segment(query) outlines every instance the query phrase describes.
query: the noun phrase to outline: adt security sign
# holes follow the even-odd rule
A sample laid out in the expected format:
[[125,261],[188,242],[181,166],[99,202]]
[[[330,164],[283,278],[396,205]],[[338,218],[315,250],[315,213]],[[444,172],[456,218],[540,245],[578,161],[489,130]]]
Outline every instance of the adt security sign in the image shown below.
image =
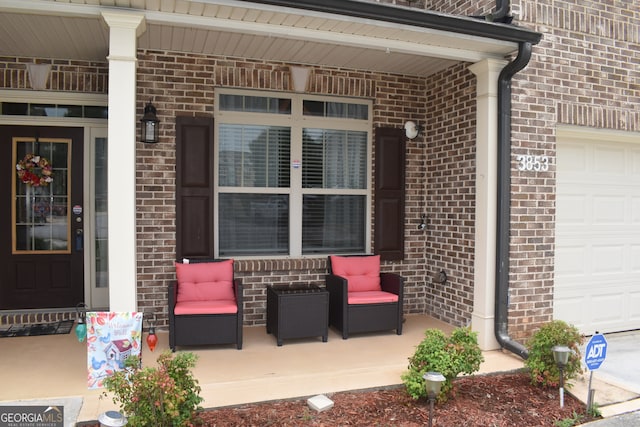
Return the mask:
[[606,357],[607,342],[604,336],[600,334],[594,334],[591,338],[587,344],[585,350],[585,364],[589,370],[594,370],[598,369]]

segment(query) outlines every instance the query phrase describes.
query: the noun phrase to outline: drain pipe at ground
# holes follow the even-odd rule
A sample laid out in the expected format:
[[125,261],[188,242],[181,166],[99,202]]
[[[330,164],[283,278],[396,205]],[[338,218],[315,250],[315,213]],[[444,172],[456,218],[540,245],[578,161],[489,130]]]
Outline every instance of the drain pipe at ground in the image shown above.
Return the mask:
[[520,42],[517,57],[501,71],[498,81],[498,134],[497,161],[498,165],[497,184],[497,217],[496,240],[496,270],[495,335],[497,340],[502,347],[525,359],[528,359],[528,351],[524,345],[512,339],[508,334],[509,282],[509,249],[510,221],[511,184],[510,180],[511,158],[511,81],[513,76],[527,65],[531,57],[532,44],[528,42]]

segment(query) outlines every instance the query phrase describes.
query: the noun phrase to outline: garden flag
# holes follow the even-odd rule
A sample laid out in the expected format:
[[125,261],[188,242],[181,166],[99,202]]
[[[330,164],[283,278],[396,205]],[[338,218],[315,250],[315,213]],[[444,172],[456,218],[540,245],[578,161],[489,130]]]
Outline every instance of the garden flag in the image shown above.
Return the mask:
[[88,312],[86,316],[87,330],[87,345],[88,389],[102,388],[104,379],[112,374],[117,370],[123,370],[126,357],[133,356],[140,357],[141,351],[142,321],[143,312]]

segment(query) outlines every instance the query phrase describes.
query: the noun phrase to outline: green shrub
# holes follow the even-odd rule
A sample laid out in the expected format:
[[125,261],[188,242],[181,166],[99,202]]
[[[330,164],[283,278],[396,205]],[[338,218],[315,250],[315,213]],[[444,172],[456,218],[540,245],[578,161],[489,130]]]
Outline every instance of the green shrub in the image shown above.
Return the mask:
[[559,371],[554,359],[552,349],[556,345],[564,345],[568,347],[572,350],[567,365],[564,369],[565,380],[570,380],[576,378],[578,374],[582,373],[580,347],[584,338],[575,327],[560,320],[555,320],[545,324],[537,331],[532,336],[527,345],[529,355],[524,365],[528,368],[532,384],[539,385],[546,387],[558,387],[560,378]]
[[174,354],[168,351],[158,356],[158,368],[141,368],[139,359],[135,357],[126,358],[124,370],[118,371],[104,381],[106,389],[114,394],[113,401],[128,418],[128,426],[160,426],[164,427],[175,426],[182,426],[190,424],[194,415],[203,399],[199,395],[201,389],[191,371],[197,360],[197,356],[191,353],[177,353],[174,358]]
[[428,372],[439,372],[447,379],[443,384],[438,400],[445,401],[453,387],[452,380],[460,374],[472,374],[478,371],[483,358],[482,353],[477,342],[477,334],[468,328],[456,328],[448,338],[440,329],[429,329],[425,331],[425,338],[417,347],[413,356],[409,358],[409,370],[402,375],[402,380],[409,395],[413,398],[427,397],[423,375]]

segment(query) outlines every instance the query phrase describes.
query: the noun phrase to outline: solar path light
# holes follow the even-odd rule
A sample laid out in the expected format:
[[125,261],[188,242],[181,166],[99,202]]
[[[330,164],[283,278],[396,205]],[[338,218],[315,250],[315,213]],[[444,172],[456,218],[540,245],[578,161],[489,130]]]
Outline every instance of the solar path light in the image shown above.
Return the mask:
[[559,371],[559,381],[560,387],[559,391],[560,395],[560,407],[563,408],[564,406],[564,367],[567,365],[569,357],[572,351],[567,346],[561,345],[557,345],[552,348],[554,359],[558,367]]
[[423,379],[425,380],[425,386],[427,395],[429,402],[430,407],[429,414],[429,421],[428,426],[432,427],[433,412],[434,404],[436,398],[439,394],[441,389],[442,384],[446,379],[441,373],[437,372],[428,372],[423,375]]

